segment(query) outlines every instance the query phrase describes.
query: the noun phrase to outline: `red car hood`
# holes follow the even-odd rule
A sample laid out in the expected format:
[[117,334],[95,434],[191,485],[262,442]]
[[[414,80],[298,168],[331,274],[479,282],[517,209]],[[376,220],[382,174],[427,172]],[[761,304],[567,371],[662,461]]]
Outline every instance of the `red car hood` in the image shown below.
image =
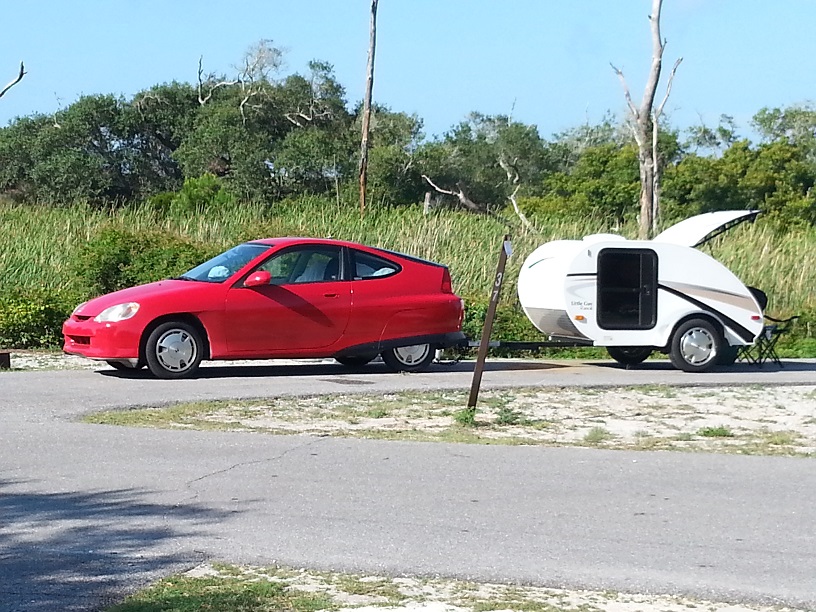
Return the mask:
[[188,297],[192,294],[213,290],[210,283],[169,279],[124,289],[94,298],[80,305],[73,314],[82,316],[95,317],[107,308],[119,304],[130,302],[137,302],[143,305],[147,302],[159,299],[165,301],[170,300],[174,301],[183,296]]

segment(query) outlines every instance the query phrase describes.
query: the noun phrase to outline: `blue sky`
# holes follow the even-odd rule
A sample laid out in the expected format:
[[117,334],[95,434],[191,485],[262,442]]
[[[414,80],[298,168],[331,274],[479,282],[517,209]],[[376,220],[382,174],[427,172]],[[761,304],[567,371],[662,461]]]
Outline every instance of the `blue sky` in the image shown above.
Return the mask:
[[[640,101],[650,59],[649,0],[380,0],[374,100],[424,118],[426,135],[441,134],[474,111],[490,114],[511,114],[517,120],[537,125],[543,138],[589,121],[596,124],[608,111],[622,117],[624,104],[621,86],[609,62],[623,69],[636,102]],[[0,87],[13,78],[23,59],[29,74],[0,100],[0,126],[13,118],[37,112],[50,113],[73,102],[80,94],[113,93],[128,97],[151,85],[174,80],[195,82],[200,55],[206,71],[229,72],[251,44],[265,38],[286,49],[286,72],[305,72],[309,59],[330,61],[351,105],[363,97],[369,14],[369,0],[71,0],[2,2],[3,35],[0,39]],[[677,57],[683,57],[666,110],[673,125],[682,128],[702,121],[713,127],[722,113],[731,114],[747,135],[750,118],[762,107],[784,106],[816,100],[816,0],[664,0],[662,28],[667,44],[665,58],[666,72]]]

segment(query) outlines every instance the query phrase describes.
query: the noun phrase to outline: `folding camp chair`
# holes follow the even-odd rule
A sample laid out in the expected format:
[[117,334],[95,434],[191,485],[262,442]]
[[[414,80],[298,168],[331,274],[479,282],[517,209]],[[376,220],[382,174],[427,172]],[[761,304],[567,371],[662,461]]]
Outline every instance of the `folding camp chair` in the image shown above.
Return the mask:
[[[784,367],[777,353],[776,346],[781,336],[789,332],[799,316],[794,316],[781,320],[764,313],[764,317],[767,322],[759,336],[753,345],[741,347],[738,353],[738,359],[761,367],[765,362],[770,361],[780,367]],[[758,288],[748,286],[748,290],[752,293],[763,313],[767,307],[768,299],[766,293]]]
[[770,361],[780,367],[784,367],[777,353],[776,346],[781,336],[789,332],[791,328],[795,323],[799,316],[794,316],[784,319],[778,319],[768,315],[764,315],[768,322],[764,327],[761,333],[753,345],[744,347],[740,350],[739,358],[749,363],[757,365],[761,367],[765,362]]

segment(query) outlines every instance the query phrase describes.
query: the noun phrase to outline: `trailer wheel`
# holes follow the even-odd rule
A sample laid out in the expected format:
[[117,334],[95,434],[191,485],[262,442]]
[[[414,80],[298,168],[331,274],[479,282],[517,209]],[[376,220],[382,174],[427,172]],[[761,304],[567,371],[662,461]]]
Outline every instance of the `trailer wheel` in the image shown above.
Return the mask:
[[674,332],[671,342],[670,358],[673,366],[686,372],[696,373],[708,371],[718,364],[718,358],[721,352],[723,344],[722,336],[714,325],[710,321],[702,319],[691,319],[680,325]]
[[616,361],[623,365],[630,366],[639,364],[649,357],[653,351],[652,347],[633,346],[629,347],[607,347],[608,354]]

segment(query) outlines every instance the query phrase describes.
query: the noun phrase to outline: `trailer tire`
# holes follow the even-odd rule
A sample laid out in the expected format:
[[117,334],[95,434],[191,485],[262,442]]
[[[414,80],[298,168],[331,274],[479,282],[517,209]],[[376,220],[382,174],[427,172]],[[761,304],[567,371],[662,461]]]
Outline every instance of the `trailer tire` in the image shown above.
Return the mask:
[[616,347],[607,347],[607,351],[611,358],[623,365],[630,366],[640,364],[650,356],[653,351],[652,347],[635,346],[625,347],[614,346]]
[[676,368],[686,372],[695,373],[707,372],[717,365],[724,341],[718,329],[711,321],[704,319],[691,319],[678,326],[671,339],[670,358],[672,363]]

